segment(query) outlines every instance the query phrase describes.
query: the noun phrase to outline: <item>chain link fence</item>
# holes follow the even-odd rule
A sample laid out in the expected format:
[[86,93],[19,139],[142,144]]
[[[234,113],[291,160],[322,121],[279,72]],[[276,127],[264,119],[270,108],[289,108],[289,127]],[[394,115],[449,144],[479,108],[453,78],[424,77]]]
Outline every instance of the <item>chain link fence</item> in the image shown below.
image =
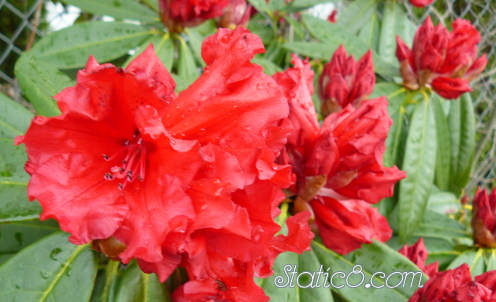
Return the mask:
[[[417,9],[408,4],[408,0],[399,0],[405,2],[405,8],[409,16],[415,23],[420,24],[429,14],[434,21],[446,24],[457,18],[469,19],[478,29],[481,33],[482,39],[480,49],[488,55],[489,63],[483,74],[473,83],[474,91],[473,96],[474,106],[477,117],[477,148],[474,160],[474,171],[472,180],[467,191],[472,190],[478,186],[487,187],[494,187],[496,176],[496,99],[496,0],[437,0],[434,5],[426,9]],[[35,0],[0,0],[0,90],[16,100],[22,102],[21,93],[15,80],[13,69],[15,62],[23,50],[29,49],[35,40],[51,29],[51,25],[58,23],[69,25],[71,21],[64,20],[64,16],[70,15],[69,7],[62,5],[59,1]],[[51,10],[47,10],[47,6],[52,6]],[[80,14],[73,10],[72,14]]]

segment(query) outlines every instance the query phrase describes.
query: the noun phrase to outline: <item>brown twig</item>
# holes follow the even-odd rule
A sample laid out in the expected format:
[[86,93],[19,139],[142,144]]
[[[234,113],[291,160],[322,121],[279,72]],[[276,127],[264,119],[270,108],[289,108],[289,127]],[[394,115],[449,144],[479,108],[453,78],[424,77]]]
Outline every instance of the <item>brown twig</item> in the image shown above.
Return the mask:
[[26,51],[28,51],[31,47],[34,42],[36,36],[36,32],[39,24],[39,20],[40,18],[43,1],[40,1],[36,10],[34,17],[33,26],[34,26],[32,31],[31,32],[26,45]]

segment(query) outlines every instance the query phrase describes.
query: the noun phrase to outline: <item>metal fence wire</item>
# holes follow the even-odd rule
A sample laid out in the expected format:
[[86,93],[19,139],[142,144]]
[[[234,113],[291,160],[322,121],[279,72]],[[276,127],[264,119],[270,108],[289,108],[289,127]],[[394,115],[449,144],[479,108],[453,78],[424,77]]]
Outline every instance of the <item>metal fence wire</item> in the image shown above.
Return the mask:
[[[472,179],[467,189],[467,193],[478,186],[493,188],[496,183],[496,107],[495,103],[496,85],[496,0],[437,0],[434,5],[426,9],[418,9],[411,6],[407,0],[396,0],[403,1],[408,16],[418,25],[429,15],[437,22],[448,22],[460,17],[470,20],[480,32],[482,37],[480,49],[488,55],[489,63],[483,74],[472,84],[474,88],[473,98],[474,106],[477,117],[477,148],[474,160],[474,170]],[[14,76],[14,65],[21,52],[29,48],[35,40],[41,37],[50,30],[50,24],[62,20],[64,15],[68,13],[68,7],[61,4],[59,0],[0,0],[0,90],[15,100],[22,102],[22,95]],[[58,5],[60,9],[55,13],[47,14],[47,5]]]

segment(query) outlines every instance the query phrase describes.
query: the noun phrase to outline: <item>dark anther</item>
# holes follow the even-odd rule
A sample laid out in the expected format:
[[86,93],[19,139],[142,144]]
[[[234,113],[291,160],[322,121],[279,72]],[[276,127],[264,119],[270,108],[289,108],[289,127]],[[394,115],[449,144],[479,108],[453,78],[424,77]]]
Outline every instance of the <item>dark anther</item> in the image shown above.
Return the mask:
[[106,180],[112,180],[113,178],[112,174],[110,173],[105,173],[104,178]]
[[104,160],[108,161],[109,159],[108,155],[104,154],[103,155]]
[[124,187],[122,183],[118,183],[118,187],[120,191],[121,190],[122,191]]

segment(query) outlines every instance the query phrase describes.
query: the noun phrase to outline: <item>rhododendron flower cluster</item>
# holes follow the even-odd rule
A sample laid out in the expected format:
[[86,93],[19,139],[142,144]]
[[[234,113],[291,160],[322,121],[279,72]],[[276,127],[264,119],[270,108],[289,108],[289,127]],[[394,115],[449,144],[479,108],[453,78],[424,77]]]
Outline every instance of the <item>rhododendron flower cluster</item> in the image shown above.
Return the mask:
[[477,45],[480,41],[480,35],[476,28],[466,20],[458,19],[453,22],[453,29],[450,33],[441,23],[434,27],[429,16],[415,34],[412,50],[398,36],[396,54],[401,66],[401,72],[404,86],[413,90],[425,87],[430,87],[445,99],[454,99],[471,90],[468,83],[483,71],[487,63],[487,59],[485,54],[477,58],[478,49]]
[[284,251],[301,252],[308,249],[313,236],[308,225],[309,213],[301,213],[287,219],[288,235],[275,235],[281,228],[274,220],[280,212],[278,206],[285,198],[281,189],[292,184],[291,166],[274,163],[288,135],[277,126],[288,117],[289,107],[279,85],[258,66],[249,61],[254,55],[265,50],[259,38],[241,27],[234,31],[222,29],[205,40],[201,54],[207,65],[203,75],[177,96],[173,79],[150,47],[130,63],[125,70],[107,64],[99,65],[92,57],[78,75],[76,85],[65,89],[56,96],[61,115],[52,118],[36,117],[24,136],[17,139],[17,143],[25,143],[28,156],[26,170],[31,176],[28,188],[29,199],[38,199],[44,209],[40,219],[55,218],[63,230],[71,234],[70,241],[77,245],[96,240],[96,246],[103,251],[117,250],[107,245],[121,246],[113,256],[125,263],[134,258],[145,272],[155,272],[163,282],[178,265],[186,268],[190,280],[173,294],[177,301],[203,301],[209,299],[240,301],[267,301],[265,294],[254,282],[253,276],[265,277],[271,274],[271,266],[276,256]]
[[372,56],[371,51],[368,51],[357,63],[352,55],[348,56],[344,48],[341,44],[329,62],[325,64],[324,69],[319,79],[319,95],[322,101],[321,108],[321,113],[326,116],[343,108],[350,104],[357,108],[363,100],[367,99],[374,89],[375,79]]
[[479,188],[474,198],[471,224],[472,224],[473,234],[475,243],[481,247],[492,248],[496,248],[496,189],[493,189],[489,196],[486,190],[482,190]]
[[496,271],[491,271],[475,277],[475,282],[472,278],[469,266],[465,263],[457,268],[438,273],[427,282],[422,288],[418,289],[415,293],[409,300],[409,302],[465,302],[469,301],[480,302],[493,302],[496,298]]
[[439,263],[435,262],[428,265],[425,265],[428,256],[428,252],[421,237],[416,243],[409,247],[408,244],[404,245],[398,252],[406,257],[418,266],[424,273],[430,277],[434,276],[438,273],[438,269]]
[[160,14],[163,23],[173,32],[180,32],[185,27],[189,27],[197,25],[208,19],[219,17],[223,14],[224,9],[228,6],[231,0],[159,0]]
[[324,245],[341,254],[345,254],[360,247],[362,243],[371,243],[372,239],[387,241],[392,233],[387,222],[372,205],[384,198],[392,195],[394,184],[407,175],[395,167],[384,167],[382,160],[387,134],[392,123],[387,111],[387,101],[384,97],[361,102],[356,108],[349,104],[342,110],[328,116],[320,127],[311,96],[313,92],[313,73],[308,63],[294,56],[293,63],[295,67],[273,76],[284,89],[290,105],[290,112],[286,126],[292,129],[285,152],[282,157],[282,162],[292,164],[297,178],[293,191],[296,195],[294,207],[296,211],[311,211]]

